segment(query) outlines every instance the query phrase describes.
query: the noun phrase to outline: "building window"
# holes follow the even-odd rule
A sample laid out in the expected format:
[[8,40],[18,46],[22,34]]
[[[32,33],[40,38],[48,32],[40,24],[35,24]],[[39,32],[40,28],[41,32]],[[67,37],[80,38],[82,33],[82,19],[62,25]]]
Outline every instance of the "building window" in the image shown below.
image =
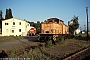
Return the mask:
[[8,33],[8,29],[6,29],[7,34]]
[[7,25],[7,23],[4,24]]
[[19,22],[19,25],[21,25],[21,22]]
[[5,23],[5,25],[8,25],[8,23]]
[[21,29],[19,29],[19,32],[21,32]]
[[15,25],[15,22],[13,22],[13,25]]
[[29,27],[29,24],[28,25]]
[[12,33],[14,33],[14,30],[12,30]]
[[8,26],[8,23],[7,24]]

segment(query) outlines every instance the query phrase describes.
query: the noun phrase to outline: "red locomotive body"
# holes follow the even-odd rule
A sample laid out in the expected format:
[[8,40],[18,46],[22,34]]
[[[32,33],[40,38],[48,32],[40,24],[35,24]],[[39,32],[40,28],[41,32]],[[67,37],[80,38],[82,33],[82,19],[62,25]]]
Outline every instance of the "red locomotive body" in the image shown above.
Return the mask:
[[29,31],[29,36],[37,35],[36,34],[36,28],[35,27],[31,27]]

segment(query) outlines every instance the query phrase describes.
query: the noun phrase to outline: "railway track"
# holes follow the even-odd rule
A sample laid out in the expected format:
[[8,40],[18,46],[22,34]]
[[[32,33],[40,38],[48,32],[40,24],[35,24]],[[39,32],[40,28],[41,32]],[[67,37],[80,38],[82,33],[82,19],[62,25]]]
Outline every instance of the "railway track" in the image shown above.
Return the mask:
[[88,56],[90,56],[90,45],[89,47],[83,50],[72,55],[64,59],[65,60],[81,60]]

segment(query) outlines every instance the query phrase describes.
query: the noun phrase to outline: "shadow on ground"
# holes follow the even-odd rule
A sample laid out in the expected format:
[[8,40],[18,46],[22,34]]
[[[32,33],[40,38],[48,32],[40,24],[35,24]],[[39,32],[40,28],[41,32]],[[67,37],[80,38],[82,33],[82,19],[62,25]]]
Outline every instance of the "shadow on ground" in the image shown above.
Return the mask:
[[27,39],[29,41],[36,42],[40,42],[38,40],[38,36],[29,36],[24,38]]
[[86,40],[84,41],[90,40],[90,36],[89,35],[87,39],[87,36],[83,36],[79,35],[80,36],[75,36],[73,37],[77,40]]
[[2,51],[0,54],[0,58],[8,58],[8,57],[7,53],[3,50]]

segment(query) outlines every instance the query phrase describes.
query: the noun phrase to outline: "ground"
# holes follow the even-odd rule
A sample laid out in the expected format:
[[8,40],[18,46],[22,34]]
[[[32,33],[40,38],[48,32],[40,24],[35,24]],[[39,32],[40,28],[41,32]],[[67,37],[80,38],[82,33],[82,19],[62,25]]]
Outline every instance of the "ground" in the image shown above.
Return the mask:
[[47,48],[46,53],[50,54],[58,58],[64,58],[69,55],[79,51],[83,49],[84,48],[88,47],[90,44],[90,42],[85,41],[81,40],[70,39],[66,41],[57,46],[49,48]]
[[38,37],[36,36],[32,36],[34,37],[25,37],[25,38],[20,40],[20,39],[12,41],[11,41],[0,43],[0,49],[2,50],[3,49],[7,54],[9,58],[16,58],[14,57],[19,58],[17,57],[21,58],[24,57],[28,57],[35,60],[38,59],[36,60],[41,60],[43,59],[46,60],[44,59],[49,60],[56,60],[54,59],[58,60],[56,59],[60,58],[58,59],[63,58],[69,55],[79,51],[89,46],[90,44],[90,42],[88,41],[73,39],[68,39],[59,41],[56,45],[50,44],[52,45],[46,46],[46,44],[41,42],[37,42]]
[[37,45],[39,43],[37,42],[36,41],[38,37],[37,36],[31,37],[15,37],[11,36],[13,37],[0,37],[0,51],[3,50],[9,50],[13,48],[13,47],[17,47],[17,48],[21,46],[32,45]]

